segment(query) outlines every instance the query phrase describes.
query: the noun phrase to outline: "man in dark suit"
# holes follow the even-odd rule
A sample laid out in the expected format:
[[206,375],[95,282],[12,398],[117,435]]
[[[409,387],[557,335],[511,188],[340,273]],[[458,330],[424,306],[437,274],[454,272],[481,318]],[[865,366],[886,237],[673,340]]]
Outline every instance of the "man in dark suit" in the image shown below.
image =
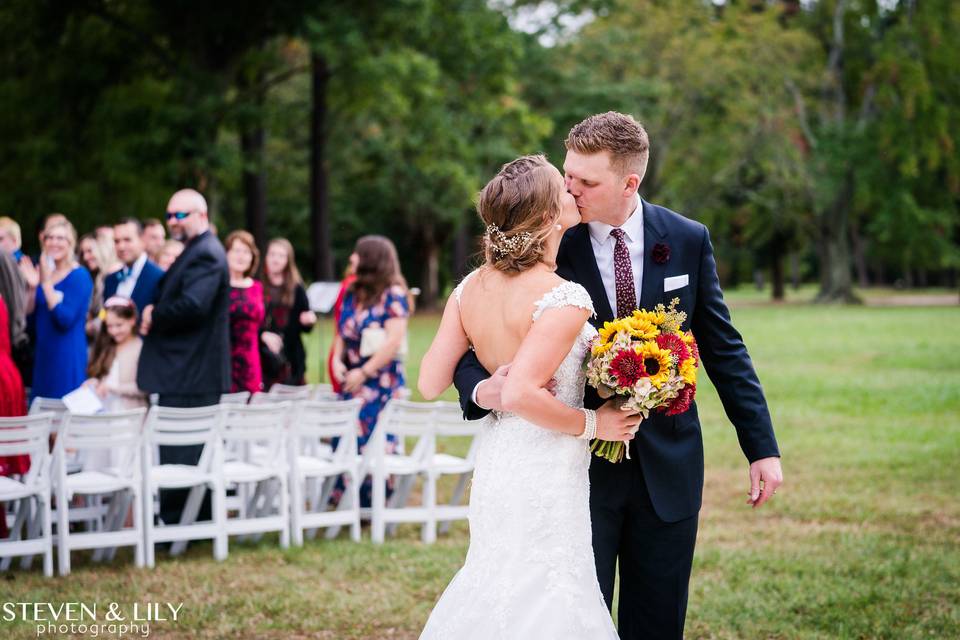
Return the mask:
[[104,301],[115,295],[132,299],[136,305],[138,312],[142,315],[144,309],[155,302],[159,283],[165,272],[148,259],[142,238],[142,223],[134,218],[123,218],[113,226],[116,255],[123,265],[121,269],[108,275],[104,280],[103,297]]
[[[191,189],[176,192],[167,206],[167,220],[172,236],[185,243],[185,248],[160,281],[155,304],[144,307],[140,332],[145,336],[139,362],[137,381],[141,391],[158,394],[158,405],[172,407],[197,407],[217,404],[221,394],[230,389],[229,317],[229,275],[224,248],[210,230],[206,201],[201,194]],[[165,522],[178,521],[188,490],[169,490],[161,494],[161,516]],[[160,455],[161,463],[197,464],[203,446],[188,447],[161,447]],[[209,509],[206,499],[199,518],[206,519]]]
[[[719,285],[710,237],[703,225],[641,199],[637,193],[647,166],[649,144],[646,132],[631,116],[610,112],[589,117],[572,129],[566,141],[565,177],[568,191],[576,198],[583,222],[565,233],[557,259],[557,273],[586,287],[597,311],[592,321],[598,329],[605,322],[679,298],[678,308],[688,314],[683,329],[691,329],[698,343],[701,360],[720,397],[750,466],[751,487],[748,502],[757,508],[770,498],[782,481],[779,452],[763,392],[741,336],[733,326]],[[677,417],[655,412],[641,424],[634,440],[629,443],[631,459],[615,464],[594,456],[590,470],[591,517],[598,578],[608,607],[612,606],[616,569],[619,562],[620,587],[618,633],[624,639],[682,638],[703,483],[703,445],[696,404]],[[499,370],[491,378],[470,350],[458,365],[455,381],[467,419],[476,419],[501,406],[499,395],[506,372]],[[596,409],[603,401],[588,387],[584,406]]]

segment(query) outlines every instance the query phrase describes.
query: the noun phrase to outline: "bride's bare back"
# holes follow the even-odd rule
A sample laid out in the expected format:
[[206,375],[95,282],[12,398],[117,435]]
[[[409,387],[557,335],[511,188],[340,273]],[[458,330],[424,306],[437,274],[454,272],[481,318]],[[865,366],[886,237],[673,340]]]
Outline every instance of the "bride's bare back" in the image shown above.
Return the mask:
[[489,371],[495,371],[498,367],[512,362],[520,346],[530,329],[536,302],[546,293],[564,281],[546,267],[539,267],[517,274],[507,274],[492,268],[482,267],[464,283],[459,302],[460,319],[465,333],[482,365]]

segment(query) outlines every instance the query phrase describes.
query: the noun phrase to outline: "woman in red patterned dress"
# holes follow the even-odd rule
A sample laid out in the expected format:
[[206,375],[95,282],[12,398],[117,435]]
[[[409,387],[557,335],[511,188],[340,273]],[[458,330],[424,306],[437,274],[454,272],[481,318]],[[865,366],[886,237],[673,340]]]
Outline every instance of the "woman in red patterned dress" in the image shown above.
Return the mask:
[[[25,395],[21,377],[12,359],[10,337],[10,325],[7,307],[4,299],[0,295],[0,417],[12,417],[25,415]],[[17,456],[0,456],[0,476],[7,476],[26,473],[29,468],[29,455],[19,455]],[[6,538],[9,534],[6,522],[4,505],[0,502],[0,538]]]

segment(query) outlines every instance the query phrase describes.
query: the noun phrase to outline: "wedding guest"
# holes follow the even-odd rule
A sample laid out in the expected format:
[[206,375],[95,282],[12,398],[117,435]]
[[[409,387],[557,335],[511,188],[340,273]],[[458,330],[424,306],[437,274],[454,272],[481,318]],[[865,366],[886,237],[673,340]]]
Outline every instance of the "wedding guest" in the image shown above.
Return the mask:
[[105,317],[94,347],[92,358],[87,372],[89,377],[86,383],[93,389],[102,400],[106,411],[117,411],[147,406],[147,397],[138,387],[136,381],[138,364],[142,347],[142,341],[135,331],[138,317],[136,304],[129,298],[114,296],[104,302]]
[[[356,278],[356,271],[357,255],[354,251],[349,257],[349,262],[339,289],[337,298],[332,309],[333,315],[334,337],[340,334],[338,327],[341,314],[344,297]],[[327,361],[328,377],[334,392],[339,393],[341,390],[341,384],[334,375],[333,360],[334,362],[334,343],[331,342]]]
[[122,265],[121,269],[107,276],[104,282],[103,299],[119,296],[133,300],[139,312],[155,301],[158,285],[165,272],[148,259],[142,239],[142,225],[136,218],[123,218],[114,227],[114,242],[117,256]]
[[303,282],[295,262],[294,250],[291,243],[282,237],[270,241],[265,258],[262,278],[266,305],[266,315],[262,334],[261,361],[264,377],[264,387],[268,390],[274,383],[305,385],[306,357],[301,334],[310,331],[318,318],[310,308]]
[[157,264],[163,271],[167,271],[184,249],[184,244],[178,240],[170,239],[165,241],[163,248],[161,251]]
[[[137,384],[145,393],[158,393],[158,405],[170,407],[198,407],[218,404],[220,395],[230,389],[229,300],[229,273],[223,247],[210,232],[206,199],[195,190],[185,189],[174,193],[167,206],[166,215],[171,235],[185,244],[184,251],[169,268],[159,286],[156,302],[145,307],[141,319],[141,334],[145,336],[138,368]],[[179,522],[189,489],[161,491],[161,517],[165,523]],[[160,447],[160,463],[196,465],[203,449],[202,445]],[[200,511],[200,519],[209,519],[209,493]]]
[[4,216],[0,216],[0,250],[5,251],[13,256],[14,260],[18,261],[23,257],[23,253],[21,249],[22,243],[21,229],[18,223],[10,217]]
[[27,259],[21,260],[20,268],[28,286],[27,311],[34,314],[36,333],[35,351],[31,399],[38,396],[59,398],[80,386],[84,382],[87,363],[87,351],[85,323],[93,289],[93,282],[87,270],[75,262],[76,231],[67,220],[48,225],[43,238],[43,251],[36,267]]
[[253,393],[262,390],[262,375],[259,348],[259,331],[265,315],[263,288],[260,282],[252,278],[259,264],[259,253],[253,237],[249,232],[240,230],[227,235],[224,245],[230,276],[230,332],[231,354],[231,392],[246,391]]
[[26,283],[13,256],[0,247],[0,294],[6,301],[9,328],[8,337],[11,348],[13,360],[21,371],[21,378],[23,378],[22,359],[28,355],[29,349],[29,339],[26,329]]
[[[357,256],[356,278],[344,297],[337,335],[334,339],[334,376],[342,384],[341,399],[362,398],[358,444],[362,450],[375,428],[379,414],[389,399],[405,397],[405,379],[401,354],[406,341],[407,322],[410,308],[406,281],[401,273],[395,245],[383,236],[370,235],[359,238],[355,248]],[[360,490],[363,504],[369,503],[369,482]],[[389,436],[391,447],[395,445],[393,436]]]
[[92,344],[100,329],[100,313],[104,296],[104,283],[107,276],[117,270],[117,261],[111,238],[109,250],[104,236],[99,236],[94,233],[87,233],[80,237],[78,253],[80,261],[87,269],[94,283],[92,298],[87,317],[85,328],[88,344]]
[[[9,316],[4,296],[0,293],[0,417],[13,417],[26,415],[24,390],[20,374],[11,357],[11,344],[8,338],[9,332]],[[12,456],[0,456],[0,477],[24,474],[29,470],[30,458],[27,454]],[[4,504],[0,502],[0,538],[5,538],[9,535]]]
[[150,260],[156,264],[160,265],[160,256],[164,249],[166,238],[166,234],[164,226],[160,220],[153,218],[149,218],[143,221],[142,234],[143,244],[146,252]]

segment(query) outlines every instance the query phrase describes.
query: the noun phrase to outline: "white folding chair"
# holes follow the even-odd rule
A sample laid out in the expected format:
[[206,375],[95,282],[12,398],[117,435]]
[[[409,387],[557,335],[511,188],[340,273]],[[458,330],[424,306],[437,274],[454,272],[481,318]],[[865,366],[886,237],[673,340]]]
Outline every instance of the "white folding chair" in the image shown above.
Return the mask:
[[333,385],[326,383],[318,383],[313,386],[311,397],[312,400],[327,401],[340,400],[339,396],[333,389]]
[[[371,535],[374,543],[383,543],[387,526],[396,523],[422,523],[422,540],[426,543],[435,542],[437,529],[436,484],[431,472],[434,457],[437,414],[450,403],[422,403],[394,399],[389,401],[382,411],[364,452],[365,469],[372,477],[371,522]],[[386,452],[388,434],[394,434],[401,442],[407,438],[417,438],[416,442],[410,454],[390,454]],[[408,497],[418,477],[423,480],[422,504],[418,507],[406,506],[406,496],[402,500],[396,493],[401,491]],[[392,475],[396,480],[395,493],[388,504],[386,498],[386,483]]]
[[[55,446],[56,475],[54,485],[58,506],[57,514],[58,532],[57,540],[59,573],[64,576],[70,573],[72,550],[98,549],[95,559],[111,557],[118,546],[133,546],[136,567],[144,566],[144,549],[142,503],[141,492],[143,488],[141,455],[143,450],[143,426],[146,408],[139,408],[125,411],[92,415],[73,414],[67,426],[61,431]],[[103,518],[94,528],[83,532],[70,530],[70,504],[74,495],[95,496],[110,496],[109,505]],[[86,467],[78,473],[67,474],[64,449],[73,449],[79,452],[104,452],[103,461],[109,460],[109,466]],[[123,526],[132,504],[133,510],[132,527]]]
[[[0,418],[0,456],[28,455],[31,459],[28,471],[18,477],[0,476],[0,502],[10,505],[16,502],[16,508],[8,539],[0,540],[0,558],[4,559],[3,571],[8,568],[10,559],[14,556],[22,556],[21,567],[28,570],[33,554],[43,554],[43,574],[49,578],[53,575],[51,491],[51,458],[49,450],[49,439],[53,415],[49,413],[37,413],[31,416]],[[36,503],[36,516],[32,515],[32,503]],[[28,533],[23,535],[24,528]]]
[[[235,452],[237,458],[223,462],[223,498],[220,502],[224,511],[222,515],[228,535],[241,535],[279,531],[281,548],[288,548],[290,532],[287,449],[286,444],[288,415],[290,410],[289,402],[282,403],[240,406],[226,406],[221,435],[224,448]],[[237,487],[239,500],[236,506],[237,515],[231,518],[227,509],[226,489],[229,485]]]
[[[227,537],[223,514],[223,456],[220,438],[223,410],[219,405],[197,408],[174,408],[155,406],[148,412],[144,437],[144,492],[144,530],[146,563],[150,568],[155,565],[154,543],[173,542],[212,538],[215,560],[223,560],[227,554]],[[160,527],[153,523],[161,489],[191,489],[178,523],[164,523]],[[201,444],[203,448],[197,464],[160,464],[159,459],[159,447],[188,446]],[[211,490],[212,521],[196,522],[207,487]],[[181,552],[184,545],[171,545],[171,554]]]
[[239,392],[227,393],[221,394],[219,402],[222,405],[246,405],[248,402],[251,395],[250,391],[241,391]]
[[287,400],[306,400],[311,398],[312,388],[310,385],[289,385],[277,383],[271,386],[268,392],[269,396],[281,396]]
[[[439,533],[447,533],[453,520],[468,518],[469,507],[464,502],[465,493],[475,466],[482,421],[467,421],[463,419],[461,407],[457,403],[436,401],[434,419],[437,450],[443,444],[469,439],[466,455],[462,457],[443,452],[434,452],[427,480],[437,485],[443,475],[458,475],[449,503],[436,505],[437,518],[439,525]],[[409,494],[401,496],[395,493],[397,506],[403,507]]]
[[[290,469],[291,512],[293,544],[303,545],[304,529],[314,533],[317,528],[327,527],[327,538],[335,537],[342,525],[351,526],[351,537],[355,542],[360,540],[359,486],[363,479],[360,469],[360,460],[357,451],[358,416],[363,403],[359,398],[347,401],[305,401],[297,404],[291,421],[288,442]],[[336,481],[342,476],[344,480],[345,490],[336,508],[330,511],[330,500]]]

